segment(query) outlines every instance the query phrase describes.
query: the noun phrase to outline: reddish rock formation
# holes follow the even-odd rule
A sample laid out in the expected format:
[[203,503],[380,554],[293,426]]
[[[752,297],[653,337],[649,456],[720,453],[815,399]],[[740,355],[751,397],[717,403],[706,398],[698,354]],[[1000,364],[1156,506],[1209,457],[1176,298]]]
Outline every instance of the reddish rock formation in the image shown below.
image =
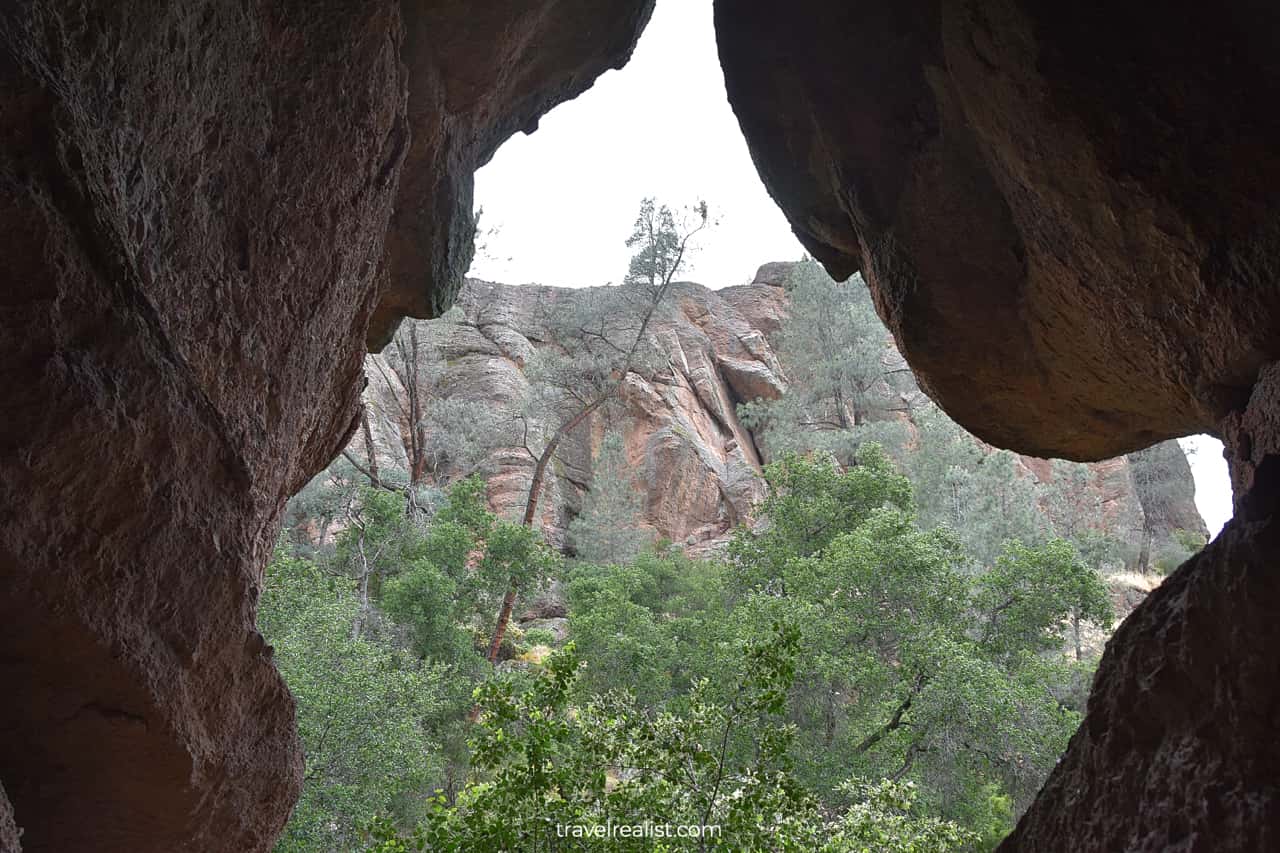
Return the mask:
[[802,0],[785,8],[717,0],[715,21],[728,94],[764,181],[803,243],[841,279],[860,268],[921,384],[958,422],[996,445],[1039,456],[1097,459],[1140,448],[1161,439],[1211,430],[1232,407],[1243,405],[1259,365],[1280,355],[1280,296],[1274,272],[1280,237],[1275,199],[1280,183],[1280,116],[1272,104],[1280,85],[1280,16],[1272,5],[1177,4],[1157,14],[1143,2],[1087,3]]
[[[567,524],[578,511],[585,486],[590,480],[594,452],[607,429],[622,430],[627,453],[645,497],[646,522],[656,534],[690,546],[724,535],[737,521],[749,519],[764,490],[754,439],[737,418],[736,403],[757,397],[776,398],[784,388],[783,371],[764,333],[717,292],[685,282],[673,286],[670,310],[656,313],[648,334],[665,364],[642,376],[633,373],[624,385],[617,411],[600,410],[569,436],[550,467],[539,504],[540,525],[553,544],[568,548]],[[532,381],[524,369],[538,350],[562,348],[547,326],[552,313],[573,311],[577,301],[591,298],[591,291],[534,286],[512,286],[469,280],[459,297],[460,315],[451,322],[439,321],[422,330],[419,389],[422,400],[478,400],[510,422],[521,412]],[[384,465],[404,471],[409,437],[403,380],[381,354],[368,359],[365,399],[374,436],[374,456]],[[498,510],[517,517],[523,511],[533,467],[532,457],[517,445],[497,448],[489,455],[487,477],[490,502]],[[785,311],[781,289],[763,284],[734,289],[733,298],[756,307],[758,320],[768,306]],[[363,464],[369,453],[362,436],[357,432],[347,450]],[[459,473],[448,460],[434,476],[449,481]],[[775,329],[783,314],[775,313],[761,325]],[[542,425],[535,414],[529,421],[534,432]],[[426,441],[439,441],[428,426]]]
[[[781,286],[791,263],[762,265],[752,284],[712,290],[691,283],[676,286],[673,311],[657,313],[648,331],[667,367],[646,378],[634,375],[625,386],[621,410],[598,412],[569,438],[548,475],[540,504],[542,529],[554,545],[568,548],[567,525],[580,509],[584,488],[592,476],[593,455],[606,428],[622,431],[645,509],[644,523],[657,534],[698,552],[716,549],[738,521],[750,521],[765,490],[760,464],[768,460],[768,448],[737,420],[736,403],[757,398],[775,399],[787,386],[787,365],[772,343],[789,311],[788,292]],[[457,317],[419,326],[419,397],[427,401],[472,400],[512,421],[539,380],[524,369],[539,350],[573,347],[573,340],[557,339],[547,323],[556,312],[573,312],[593,291],[468,281],[460,296]],[[1098,512],[1094,524],[1111,535],[1139,541],[1148,514],[1158,548],[1177,529],[1206,533],[1195,507],[1191,472],[1176,441],[1157,446],[1169,473],[1158,500],[1143,500],[1135,490],[1128,456],[1093,463],[1079,503],[1083,514]],[[404,380],[410,373],[394,356],[368,356],[364,397],[370,425],[369,438],[358,430],[346,451],[365,468],[371,452],[379,470],[407,479],[409,438]],[[490,500],[495,509],[519,516],[526,499],[534,460],[517,445],[495,448],[485,466]],[[1046,485],[1054,479],[1052,461],[1022,456],[1023,470]],[[447,461],[431,477],[449,482],[460,474],[457,464]],[[429,424],[424,441],[435,446],[444,441]]]
[[[646,0],[521,4],[522,18],[482,16],[468,3],[412,3],[407,37],[399,3],[382,0],[243,4],[28,0],[0,10],[0,226],[6,249],[0,306],[0,605],[0,774],[28,850],[269,850],[296,797],[303,769],[290,698],[254,625],[261,568],[271,551],[285,499],[335,455],[355,426],[366,332],[380,297],[415,310],[445,303],[455,286],[440,272],[406,282],[399,261],[384,262],[385,239],[397,204],[395,247],[427,205],[432,235],[468,233],[469,173],[502,139],[625,58],[651,3]],[[530,56],[518,75],[506,63]]]

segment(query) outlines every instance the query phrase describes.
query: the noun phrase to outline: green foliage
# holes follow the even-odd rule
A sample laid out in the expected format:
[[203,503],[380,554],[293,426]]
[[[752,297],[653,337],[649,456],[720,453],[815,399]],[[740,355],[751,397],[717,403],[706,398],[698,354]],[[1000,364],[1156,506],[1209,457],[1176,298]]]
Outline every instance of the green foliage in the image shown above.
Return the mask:
[[1207,536],[1198,532],[1178,528],[1172,531],[1171,537],[1184,551],[1193,554],[1204,548],[1207,543]]
[[430,520],[410,508],[401,493],[367,487],[353,492],[328,570],[279,552],[270,567],[259,616],[264,634],[275,644],[280,668],[298,702],[299,728],[308,756],[307,783],[280,849],[290,850],[355,850],[359,823],[375,814],[392,815],[396,825],[414,819],[421,807],[420,794],[438,784],[454,791],[468,762],[464,740],[472,690],[490,671],[475,642],[512,577],[533,589],[561,563],[534,530],[499,519],[487,509],[484,482],[476,478],[455,484]]
[[831,833],[821,849],[825,851],[887,851],[891,853],[925,853],[964,849],[976,840],[975,835],[952,823],[916,814],[918,792],[914,783],[886,779],[874,784],[855,781],[845,782],[840,788],[854,798],[854,804],[827,828]]
[[570,523],[569,534],[579,559],[587,562],[618,565],[633,560],[640,552],[653,543],[653,534],[639,526],[643,508],[640,492],[627,461],[622,438],[616,431],[605,435],[593,466],[591,483],[583,499],[583,511]]
[[801,662],[791,696],[790,717],[797,725],[800,778],[811,786],[849,770],[865,778],[898,778],[918,781],[933,807],[956,819],[986,814],[993,784],[1022,806],[1055,762],[1078,718],[1054,698],[1068,678],[1067,666],[1046,664],[1039,653],[1062,646],[1068,620],[1110,624],[1106,588],[1069,543],[1057,539],[1037,548],[1010,542],[992,572],[975,576],[963,541],[946,526],[923,532],[916,522],[910,488],[872,445],[862,464],[843,473],[829,463],[789,457],[769,467],[768,525],[759,533],[740,532],[731,549],[741,598],[732,618],[742,627],[785,617],[803,626]]
[[1167,576],[1207,545],[1207,536],[1203,533],[1177,528],[1172,531],[1170,537],[1157,552],[1154,563],[1159,574]]
[[994,654],[1007,657],[1030,651],[1044,651],[1061,648],[1066,639],[1064,618],[1073,618],[1109,628],[1113,615],[1107,588],[1095,571],[1084,563],[1076,549],[1064,540],[1056,539],[1038,547],[1030,547],[1015,541],[1008,542],[992,570],[978,577],[975,605],[983,620],[981,642]]
[[525,647],[546,646],[553,646],[557,644],[556,634],[552,630],[544,628],[534,628],[524,632],[523,639]]
[[307,753],[306,784],[277,851],[347,851],[357,844],[357,818],[376,813],[413,814],[404,794],[425,789],[438,773],[438,750],[427,722],[439,711],[443,700],[444,669],[420,662],[380,636],[353,636],[359,604],[348,582],[325,574],[312,564],[278,550],[267,570],[258,621],[265,637],[275,648],[275,661],[297,701],[298,728]]
[[657,204],[653,196],[642,199],[632,233],[626,240],[626,245],[634,251],[623,283],[656,288],[671,282],[687,261],[688,245],[687,237],[708,223],[709,213],[706,201],[700,202],[684,214],[682,222],[677,223],[677,218],[669,206]]
[[[944,851],[961,849],[972,837],[954,825],[915,815],[912,785],[843,786],[855,802],[830,821],[792,775],[789,752],[794,730],[783,721],[789,685],[794,676],[799,637],[795,629],[775,624],[765,640],[745,646],[730,702],[709,699],[702,683],[692,688],[684,714],[646,712],[626,693],[611,693],[576,708],[568,704],[578,663],[572,645],[553,657],[532,688],[516,694],[507,683],[494,682],[481,691],[482,714],[473,744],[478,776],[452,806],[443,798],[433,798],[426,822],[407,838],[396,837],[389,821],[372,824],[372,850],[636,850],[729,849],[739,851]],[[656,825],[665,831],[661,840],[616,835],[611,838],[567,837],[574,828]],[[696,842],[665,835],[667,827],[714,827],[713,833]]]
[[[577,558],[565,575],[571,645],[544,658],[552,631],[511,629],[521,655],[518,670],[495,676],[478,651],[506,589],[532,590],[563,566],[534,530],[493,516],[480,479],[462,480],[427,514],[401,493],[355,489],[356,478],[333,478],[306,497],[330,518],[346,520],[327,574],[308,566],[306,596],[275,591],[264,607],[264,630],[316,658],[290,657],[285,677],[298,684],[300,720],[333,718],[337,699],[382,715],[304,724],[309,756],[320,731],[340,732],[341,743],[313,747],[324,764],[290,827],[290,849],[453,850],[969,850],[995,847],[1051,769],[1078,723],[1093,663],[1082,656],[1081,626],[1111,626],[1110,598],[1098,574],[1122,562],[1087,467],[1055,461],[1050,471],[985,446],[920,398],[859,283],[837,286],[811,261],[790,281],[795,315],[780,335],[794,383],[782,401],[746,403],[740,411],[774,453],[760,525],[735,532],[724,562],[692,560],[652,543],[639,526],[638,496],[618,434],[605,435],[581,513],[569,528]],[[565,346],[543,348],[527,369],[542,389],[529,403],[526,440],[554,450],[560,429],[595,399],[607,400],[627,372],[651,370],[655,351],[641,330],[685,256],[675,216],[649,199],[638,220],[628,286],[598,289],[547,319],[548,335]],[[721,827],[713,839],[579,838],[557,834],[557,827],[645,824],[645,820]],[[901,409],[914,414],[913,449],[895,463],[876,438],[893,432]],[[1156,552],[1159,567],[1197,543],[1189,532]],[[359,694],[329,687],[325,679],[358,670]],[[418,706],[394,687],[411,683],[421,690]],[[438,467],[466,454],[463,446],[430,463]]]
[[747,401],[739,410],[745,424],[762,435],[765,443],[776,452],[828,453],[847,463],[856,456],[858,445],[871,439],[896,448],[907,436],[900,417],[923,399],[909,371],[876,313],[865,283],[857,276],[844,283],[834,282],[814,259],[807,258],[794,266],[788,279],[789,309],[778,336],[777,351],[788,372],[788,390],[780,399]]
[[912,507],[910,483],[895,472],[891,463],[878,445],[869,444],[859,449],[858,465],[843,473],[832,458],[814,459],[788,454],[766,468],[766,478],[770,491],[760,511],[769,520],[768,529],[759,535],[740,529],[730,545],[730,557],[743,574],[742,583],[748,587],[774,581],[785,583],[784,566],[793,559],[812,557],[841,533],[854,529],[880,506],[894,506],[905,511]]
[[[496,605],[512,579],[531,590],[543,583],[560,564],[559,558],[533,529],[501,519],[487,509],[484,481],[473,477],[456,483],[427,528],[412,527],[415,536],[391,549],[399,562],[392,577],[385,583],[380,602],[387,613],[410,632],[416,652],[424,658],[476,666],[480,664],[470,653],[475,626],[491,631]],[[386,535],[396,536],[403,528],[390,527]]]
[[567,586],[570,609],[570,632],[585,662],[578,688],[586,695],[605,692],[626,683],[642,703],[654,706],[677,692],[685,691],[697,680],[721,669],[725,661],[716,655],[712,638],[725,634],[724,618],[725,594],[723,569],[718,565],[691,560],[673,552],[646,552],[630,564],[615,566],[577,565]]

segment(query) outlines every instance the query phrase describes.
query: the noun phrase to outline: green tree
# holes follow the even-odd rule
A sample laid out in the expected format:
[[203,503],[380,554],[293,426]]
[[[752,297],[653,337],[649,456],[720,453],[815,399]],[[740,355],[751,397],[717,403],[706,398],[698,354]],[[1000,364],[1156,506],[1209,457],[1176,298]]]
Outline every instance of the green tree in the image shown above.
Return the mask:
[[778,584],[777,592],[786,595],[786,566],[796,560],[815,556],[839,534],[855,528],[878,508],[891,505],[905,511],[913,505],[909,480],[895,472],[892,464],[879,446],[873,443],[861,447],[857,465],[843,472],[832,457],[805,458],[790,452],[764,469],[769,492],[759,511],[768,521],[768,527],[758,535],[741,529],[730,543],[729,554],[746,587]]
[[[572,646],[554,656],[534,686],[519,694],[503,681],[486,685],[475,742],[477,777],[453,805],[437,798],[427,819],[410,837],[397,836],[389,822],[372,824],[372,851],[427,849],[435,851],[502,850],[653,850],[823,851],[846,853],[870,849],[915,853],[959,850],[973,838],[958,827],[915,814],[914,791],[910,784],[843,785],[853,804],[830,820],[792,774],[789,750],[793,729],[782,720],[798,647],[795,629],[774,626],[767,637],[744,648],[729,701],[710,699],[702,685],[693,687],[682,714],[644,710],[626,693],[614,692],[574,708],[568,703],[578,664]],[[696,839],[654,838],[566,838],[564,828],[640,824],[657,819],[678,826],[715,827],[715,832]]]
[[1081,656],[1080,626],[1083,621],[1109,629],[1114,618],[1107,589],[1096,570],[1087,565],[1073,545],[1063,539],[1054,539],[1038,547],[1030,547],[1015,541],[1008,542],[993,568],[977,579],[976,607],[984,622],[981,632],[981,643],[994,654],[1009,658],[1027,651],[1048,651],[1062,648],[1066,641],[1064,615],[1070,623],[1077,661]]
[[1031,544],[1047,541],[1053,528],[1041,505],[1046,493],[1033,474],[1022,466],[1014,453],[984,446],[936,407],[927,406],[918,413],[916,447],[904,462],[918,501],[920,522],[926,529],[945,524],[955,532],[979,566],[992,566],[1009,539]]
[[790,719],[797,724],[800,776],[810,784],[848,770],[865,779],[917,780],[932,805],[957,818],[989,813],[993,785],[1024,806],[1056,760],[1078,718],[1055,700],[1054,690],[1066,676],[1065,667],[1045,663],[1040,653],[1062,643],[1062,626],[1072,618],[1105,622],[1097,575],[1088,571],[1068,542],[1055,542],[1039,550],[1011,544],[990,578],[974,575],[963,542],[945,525],[923,532],[916,521],[910,489],[874,445],[863,445],[860,464],[843,473],[829,463],[792,457],[769,466],[772,491],[764,507],[768,523],[758,532],[741,531],[731,547],[741,596],[732,619],[740,626],[758,626],[783,617],[803,626],[800,662],[791,695]]
[[772,453],[821,451],[835,454],[843,462],[851,461],[862,441],[875,440],[886,445],[898,445],[906,436],[903,420],[924,400],[905,361],[876,313],[866,284],[857,276],[844,283],[834,282],[817,262],[808,257],[793,267],[785,283],[789,295],[788,314],[778,334],[778,352],[789,379],[787,391],[777,400],[747,401],[739,410],[748,426],[762,433],[765,444]]
[[259,615],[261,632],[274,649],[275,661],[296,700],[298,729],[306,751],[307,762],[302,795],[276,850],[285,851],[348,851],[358,843],[357,822],[379,812],[413,817],[413,797],[429,789],[441,770],[428,721],[440,711],[447,669],[423,663],[397,648],[389,638],[367,632],[357,636],[352,630],[360,614],[360,603],[346,579],[330,575],[279,548],[266,571]]
[[592,468],[592,479],[584,497],[582,512],[570,523],[569,532],[577,558],[587,562],[616,565],[630,562],[646,547],[653,543],[653,534],[640,526],[643,508],[641,494],[628,464],[621,435],[610,431],[604,438]]

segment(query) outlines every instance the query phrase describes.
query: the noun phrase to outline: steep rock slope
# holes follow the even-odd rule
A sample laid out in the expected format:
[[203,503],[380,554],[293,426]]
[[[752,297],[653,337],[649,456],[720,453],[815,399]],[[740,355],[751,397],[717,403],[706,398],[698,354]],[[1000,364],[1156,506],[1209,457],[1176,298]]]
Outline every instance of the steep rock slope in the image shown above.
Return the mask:
[[296,800],[303,769],[291,700],[254,625],[261,569],[270,553],[285,499],[336,454],[357,422],[362,358],[372,317],[446,305],[457,284],[445,273],[404,270],[402,243],[429,232],[424,248],[441,269],[459,270],[470,230],[470,171],[505,138],[627,57],[652,1],[490,3],[491,17],[459,2],[403,3],[381,0],[252,3],[23,0],[0,8],[0,227],[6,249],[0,296],[0,594],[0,776],[27,851],[267,850]]
[[[788,297],[783,285],[790,263],[762,265],[752,284],[713,290],[690,283],[676,286],[670,311],[658,313],[648,331],[664,365],[650,374],[629,376],[618,407],[596,413],[570,436],[557,455],[540,499],[540,525],[553,545],[571,550],[567,530],[591,478],[593,456],[606,429],[621,430],[637,488],[643,492],[644,523],[657,534],[697,552],[716,547],[738,521],[751,522],[764,491],[761,468],[769,450],[737,419],[736,404],[758,398],[775,399],[787,389],[787,366],[775,350],[777,334],[788,314]],[[540,378],[526,370],[539,350],[564,348],[549,326],[549,319],[592,297],[591,291],[537,286],[512,286],[469,280],[460,294],[458,317],[418,327],[418,371],[391,364],[386,355],[369,355],[366,365],[369,435],[355,434],[346,451],[366,467],[371,448],[379,471],[407,471],[410,442],[406,382],[417,376],[420,400],[478,400],[510,422],[524,417],[522,407]],[[1135,542],[1141,537],[1148,505],[1154,534],[1163,543],[1176,528],[1204,534],[1204,525],[1196,510],[1190,470],[1175,442],[1160,446],[1159,461],[1176,468],[1156,500],[1138,493],[1130,457],[1120,457],[1093,464],[1081,501],[1102,511],[1095,523]],[[527,496],[534,462],[531,455],[517,444],[494,449],[484,466],[492,505],[518,518]],[[1023,474],[1049,485],[1055,476],[1050,460],[1021,457]],[[428,477],[447,482],[463,472],[447,459]],[[422,440],[429,444],[442,440],[428,426]]]
[[[659,312],[648,331],[664,362],[651,372],[629,374],[615,407],[595,413],[563,443],[546,481],[539,506],[539,523],[555,546],[568,547],[567,525],[579,508],[583,489],[590,480],[593,455],[606,429],[621,430],[638,487],[643,489],[647,523],[657,534],[690,546],[722,535],[740,520],[749,520],[762,493],[761,460],[750,434],[737,419],[736,403],[757,397],[776,398],[784,389],[783,371],[764,334],[718,293],[694,284],[675,284],[668,311]],[[553,313],[572,310],[571,302],[590,297],[589,291],[499,284],[469,280],[459,296],[460,319],[446,324],[436,320],[422,338],[421,361],[440,366],[418,373],[421,398],[480,401],[514,423],[531,391],[525,368],[539,348],[559,348],[546,323]],[[405,379],[379,354],[368,358],[366,397],[376,457],[405,471],[408,432]],[[496,509],[517,517],[524,508],[533,468],[532,457],[519,445],[496,448],[487,462],[490,501]],[[368,444],[357,434],[347,449],[354,457],[367,460]],[[446,481],[459,473],[447,460],[435,478]]]

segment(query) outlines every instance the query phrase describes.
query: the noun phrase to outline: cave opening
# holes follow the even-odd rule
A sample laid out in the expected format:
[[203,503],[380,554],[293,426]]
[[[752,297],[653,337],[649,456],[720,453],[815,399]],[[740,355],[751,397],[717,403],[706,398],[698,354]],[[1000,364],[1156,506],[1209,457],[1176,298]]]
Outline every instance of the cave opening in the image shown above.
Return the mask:
[[[674,697],[677,731],[730,709],[691,685],[736,675],[770,731],[792,730],[809,756],[805,785],[856,769],[886,784],[838,794],[886,817],[938,816],[1001,850],[1275,849],[1277,20],[1263,9],[1202,7],[1152,17],[1142,3],[1064,14],[1035,3],[798,2],[785,10],[664,0],[626,69],[652,7],[645,0],[539,0],[538,4],[22,2],[0,13],[0,224],[11,246],[0,307],[0,672],[13,697],[0,708],[0,850],[271,849],[284,831],[306,849],[355,849],[380,833],[389,844],[423,817],[404,804],[437,783],[445,791],[441,832],[485,792],[509,793],[494,813],[518,814],[514,789],[472,787],[457,759],[467,724],[495,734],[485,701],[548,699],[552,738],[606,733],[620,718],[639,731]],[[1121,601],[1134,612],[1109,637],[1100,595],[1041,620],[1015,605],[1032,568],[1051,586],[1094,557],[1151,583]],[[734,761],[781,742],[726,726],[722,742],[738,746],[666,755],[744,780]],[[1077,682],[1006,691],[1016,662],[1081,664]],[[621,737],[607,769],[589,776],[601,797],[642,789]],[[765,624],[770,608],[809,605],[826,644]],[[568,694],[569,657],[559,653],[575,633],[595,692]],[[333,821],[312,769],[362,804]],[[625,684],[635,703],[592,718],[588,698]],[[929,717],[946,694],[1010,700]],[[1103,548],[1072,505],[1127,533]],[[467,678],[503,667],[512,693],[483,693]],[[567,677],[542,694],[518,691],[520,678]],[[1066,752],[1021,739],[1052,728]],[[335,744],[324,714],[359,731]],[[802,680],[781,706],[772,679]],[[924,612],[951,622],[921,637]]]

